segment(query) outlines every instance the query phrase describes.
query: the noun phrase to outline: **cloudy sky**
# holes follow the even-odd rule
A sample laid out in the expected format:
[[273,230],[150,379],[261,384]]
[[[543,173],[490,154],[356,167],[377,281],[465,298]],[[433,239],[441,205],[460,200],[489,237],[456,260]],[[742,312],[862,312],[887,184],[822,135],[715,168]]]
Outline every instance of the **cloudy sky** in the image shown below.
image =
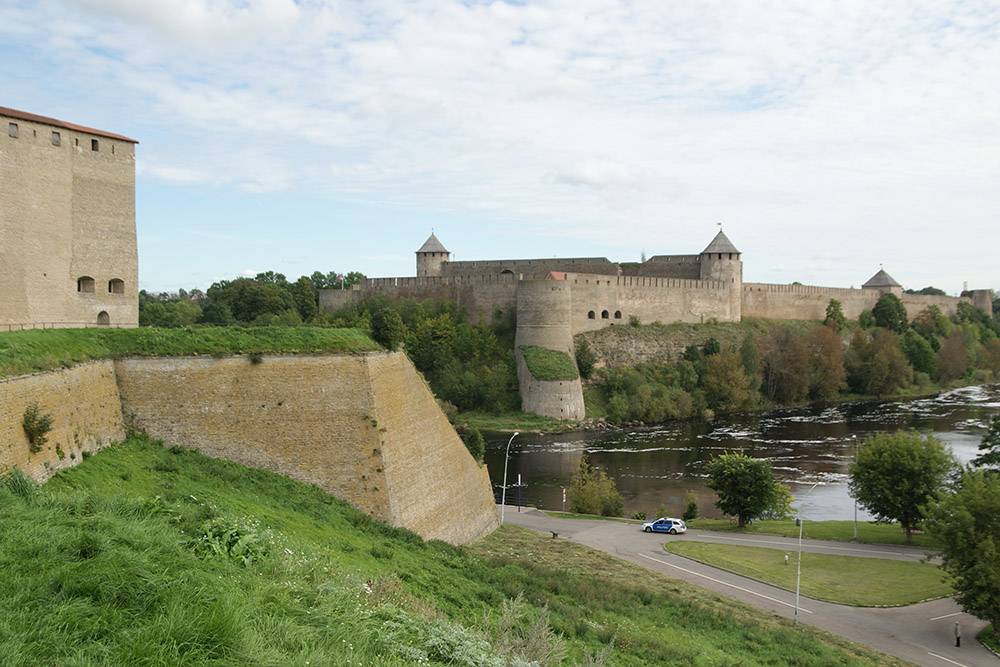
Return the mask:
[[246,272],[274,269],[293,277],[316,270],[360,270],[371,276],[413,274],[413,253],[432,228],[458,259],[597,255],[627,261],[646,255],[699,252],[721,223],[744,255],[746,280],[850,286],[864,282],[881,264],[907,287],[1000,287],[1000,5],[993,2],[697,2],[566,0],[523,2],[248,0],[6,0],[0,4],[0,104],[136,136],[141,286],[153,290],[198,286]]

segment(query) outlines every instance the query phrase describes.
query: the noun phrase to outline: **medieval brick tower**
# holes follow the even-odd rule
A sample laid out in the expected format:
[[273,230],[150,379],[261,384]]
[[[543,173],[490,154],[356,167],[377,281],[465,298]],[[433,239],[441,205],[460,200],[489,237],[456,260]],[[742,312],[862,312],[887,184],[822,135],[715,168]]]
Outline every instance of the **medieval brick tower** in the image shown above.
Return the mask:
[[432,232],[426,241],[416,252],[416,273],[417,277],[434,277],[441,276],[441,265],[450,260],[450,253]]
[[135,139],[21,111],[0,107],[0,242],[0,330],[31,328],[105,326],[133,327],[138,325],[137,255],[135,213]]

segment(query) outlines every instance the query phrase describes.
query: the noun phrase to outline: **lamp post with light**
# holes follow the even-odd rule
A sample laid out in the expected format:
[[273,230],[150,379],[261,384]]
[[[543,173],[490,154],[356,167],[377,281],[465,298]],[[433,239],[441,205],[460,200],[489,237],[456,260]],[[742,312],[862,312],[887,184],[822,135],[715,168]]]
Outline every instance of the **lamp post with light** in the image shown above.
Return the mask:
[[510,438],[506,447],[505,456],[505,461],[503,483],[502,492],[500,524],[503,525],[504,521],[504,514],[507,485],[507,475],[510,447],[515,437],[519,436],[519,432],[515,432]]
[[802,539],[803,535],[804,520],[801,516],[801,505],[805,498],[815,489],[819,482],[815,482],[810,488],[799,500],[800,509],[796,518],[796,524],[799,528],[798,543],[797,571],[796,576],[795,602],[794,613],[794,623],[797,624],[799,615],[800,588],[801,574]]

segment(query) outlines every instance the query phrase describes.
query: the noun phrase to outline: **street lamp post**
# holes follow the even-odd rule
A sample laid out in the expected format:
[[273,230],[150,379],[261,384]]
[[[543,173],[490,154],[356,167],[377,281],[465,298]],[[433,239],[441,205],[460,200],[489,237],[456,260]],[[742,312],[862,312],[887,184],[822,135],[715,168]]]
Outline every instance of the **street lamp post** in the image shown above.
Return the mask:
[[505,456],[505,461],[503,483],[502,491],[501,510],[500,524],[503,525],[504,521],[504,514],[507,485],[507,475],[509,455],[509,450],[512,442],[519,434],[519,432],[515,432],[510,438],[506,447]]
[[[854,499],[854,528],[853,532],[854,540],[858,541],[858,502],[856,496]],[[857,435],[852,435],[852,439],[854,444],[854,463],[857,464],[858,446]]]
[[[798,544],[797,569],[796,578],[795,600],[794,613],[794,624],[797,624],[799,615],[800,586],[801,576],[801,566],[802,544],[804,521],[801,517],[801,510],[796,518],[796,523],[799,527]],[[800,507],[802,502],[805,498],[820,483],[818,482],[813,484],[807,492],[799,499]]]

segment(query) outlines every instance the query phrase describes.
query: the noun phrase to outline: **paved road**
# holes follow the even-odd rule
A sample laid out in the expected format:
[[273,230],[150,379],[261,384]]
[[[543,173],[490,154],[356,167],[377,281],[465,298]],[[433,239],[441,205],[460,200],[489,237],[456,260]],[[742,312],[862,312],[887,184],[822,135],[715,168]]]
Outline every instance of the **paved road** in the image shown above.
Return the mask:
[[[932,666],[999,667],[1000,661],[974,639],[984,623],[965,613],[949,598],[890,609],[859,608],[819,601],[802,597],[799,616],[801,621],[919,665]],[[764,535],[732,535],[692,530],[685,537],[642,533],[636,525],[622,522],[555,518],[538,511],[506,507],[506,522],[542,531],[557,531],[560,536],[614,555],[670,577],[680,579],[788,618],[794,617],[794,593],[733,574],[666,552],[662,547],[666,540],[693,540],[792,549],[798,540]],[[899,546],[871,545],[803,540],[803,551],[906,560],[920,560],[927,554],[924,550]],[[963,634],[963,647],[954,647],[954,624],[960,622]]]

